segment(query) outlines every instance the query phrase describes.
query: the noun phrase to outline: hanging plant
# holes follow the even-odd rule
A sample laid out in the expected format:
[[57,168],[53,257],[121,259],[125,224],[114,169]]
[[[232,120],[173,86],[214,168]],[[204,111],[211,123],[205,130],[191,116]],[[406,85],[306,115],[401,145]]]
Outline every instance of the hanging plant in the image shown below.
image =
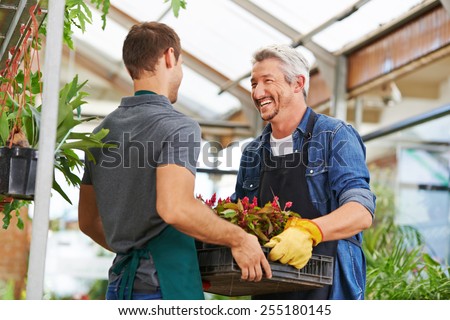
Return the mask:
[[[13,214],[19,217],[19,209],[33,200],[34,190],[34,175],[26,179],[26,185],[21,193],[12,192],[11,185],[12,180],[11,169],[18,166],[15,162],[17,156],[21,157],[27,152],[31,154],[31,159],[23,171],[27,174],[36,173],[37,149],[40,137],[39,133],[42,104],[38,105],[42,98],[42,75],[40,71],[39,52],[40,48],[39,27],[34,13],[41,14],[35,7],[30,7],[30,18],[32,22],[29,28],[22,28],[21,32],[24,40],[20,47],[9,50],[13,58],[6,62],[6,68],[0,72],[0,84],[1,88],[0,97],[0,161],[2,163],[0,173],[0,201],[5,202],[2,210],[4,215],[3,224],[4,229],[8,228]],[[54,168],[62,172],[69,185],[76,186],[80,185],[80,179],[74,171],[80,171],[84,164],[75,152],[75,149],[85,151],[91,161],[96,161],[88,149],[107,146],[102,143],[102,139],[108,134],[108,130],[104,129],[94,134],[90,133],[76,133],[72,131],[78,124],[97,118],[93,117],[83,119],[79,116],[81,106],[87,102],[83,99],[88,95],[82,89],[87,81],[80,83],[76,75],[71,82],[67,84],[60,90],[57,125],[57,132]],[[53,177],[53,189],[59,193],[67,202],[72,202]],[[23,223],[20,219],[17,224],[19,228],[23,227]],[[20,164],[23,168],[23,158],[19,158]],[[31,70],[36,65],[37,70]]]

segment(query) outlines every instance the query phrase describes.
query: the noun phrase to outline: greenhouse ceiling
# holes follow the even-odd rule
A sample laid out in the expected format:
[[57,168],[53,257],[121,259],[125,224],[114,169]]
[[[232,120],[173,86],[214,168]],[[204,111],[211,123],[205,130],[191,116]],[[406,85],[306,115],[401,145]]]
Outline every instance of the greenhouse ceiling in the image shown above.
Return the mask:
[[[336,57],[392,21],[408,15],[415,8],[440,1],[436,0],[310,0],[187,0],[186,9],[181,9],[177,18],[173,13],[169,3],[163,0],[112,0],[105,29],[102,30],[101,13],[93,9],[93,24],[87,26],[87,31],[83,34],[76,28],[74,37],[75,51],[65,48],[62,75],[63,82],[69,81],[75,74],[79,74],[81,79],[88,79],[89,104],[84,107],[83,114],[103,116],[114,110],[122,96],[132,94],[132,83],[121,61],[121,50],[123,41],[130,27],[137,22],[155,20],[168,24],[176,30],[182,41],[184,64],[184,79],[181,86],[177,108],[197,119],[210,135],[229,133],[234,136],[248,137],[255,134],[255,128],[260,127],[260,121],[256,115],[250,97],[250,83],[248,75],[251,68],[250,60],[253,52],[261,46],[277,43],[289,44],[303,52],[312,65],[323,73],[325,77],[332,78],[336,67]],[[0,37],[4,40],[7,36],[6,28],[12,20],[14,12],[12,6],[19,7],[34,1],[2,1],[0,3]]]

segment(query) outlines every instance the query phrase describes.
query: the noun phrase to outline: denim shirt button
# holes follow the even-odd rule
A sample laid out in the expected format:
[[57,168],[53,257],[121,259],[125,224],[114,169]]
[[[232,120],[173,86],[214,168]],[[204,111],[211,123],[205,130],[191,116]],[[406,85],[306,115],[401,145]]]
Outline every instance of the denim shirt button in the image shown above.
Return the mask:
[[253,184],[250,184],[250,187],[253,187]]
[[310,170],[311,175],[314,171],[312,170]]

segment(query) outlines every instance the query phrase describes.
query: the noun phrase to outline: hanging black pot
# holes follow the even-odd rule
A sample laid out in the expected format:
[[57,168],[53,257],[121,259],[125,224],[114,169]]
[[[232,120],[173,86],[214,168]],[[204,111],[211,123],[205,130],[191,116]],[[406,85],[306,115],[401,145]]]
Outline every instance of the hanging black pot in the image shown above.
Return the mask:
[[16,199],[33,200],[34,196],[36,174],[38,153],[37,149],[18,147],[9,148],[5,147],[0,147],[0,194],[12,197]]

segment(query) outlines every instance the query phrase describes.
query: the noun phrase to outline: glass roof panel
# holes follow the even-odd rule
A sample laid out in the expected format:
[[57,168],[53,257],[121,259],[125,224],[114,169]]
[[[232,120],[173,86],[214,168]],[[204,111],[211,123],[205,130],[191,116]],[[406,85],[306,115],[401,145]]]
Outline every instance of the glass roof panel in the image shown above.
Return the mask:
[[250,0],[255,4],[276,17],[296,30],[303,34],[312,30],[356,2],[356,0],[341,0],[337,1],[327,0],[316,0],[312,1],[308,0]]
[[159,19],[170,9],[170,5],[162,0],[158,1],[140,0],[127,1],[121,0],[110,0],[111,4],[120,10],[129,15],[140,21],[154,21]]
[[[178,18],[175,18],[169,9],[169,5],[162,0],[154,1],[143,0],[123,1],[114,0],[110,2],[120,10],[138,20],[156,20],[163,16],[162,21],[175,29],[180,36],[183,48],[203,62],[232,80],[235,80],[251,70],[251,57],[254,51],[262,46],[275,43],[291,44],[291,39],[276,30],[230,0],[189,0],[186,10],[182,9]],[[376,29],[379,25],[387,22],[407,11],[423,0],[371,0],[348,18],[334,24],[314,37],[313,40],[330,51],[334,51]],[[271,14],[300,32],[305,34],[358,1],[354,0],[331,1],[319,0],[308,2],[302,0],[249,0]],[[218,96],[219,87],[191,69],[184,66],[185,78],[180,88],[180,96],[200,114],[207,114],[213,116],[220,116],[239,108],[240,102],[228,92]],[[121,50],[124,39],[128,31],[112,19],[108,19],[105,32],[101,28],[101,20],[98,12],[93,9],[93,25],[87,25],[88,32],[84,34],[74,27],[75,40],[94,52],[93,56],[104,61],[121,62]],[[308,50],[301,46],[296,49],[302,51],[312,66],[315,62],[315,56]],[[242,86],[250,91],[250,83],[248,78],[240,82]]]
[[92,24],[86,24],[86,32],[83,34],[79,28],[74,27],[73,29],[75,41],[75,47],[77,46],[77,42],[79,42],[89,46],[99,52],[99,59],[105,59],[115,61],[122,61],[122,50],[123,42],[129,30],[127,30],[112,19],[108,19],[106,25],[105,30],[102,30],[102,23],[100,13],[96,10],[92,10]]
[[382,25],[400,16],[422,1],[422,0],[372,0],[363,6],[357,11],[345,19],[335,23],[328,28],[313,37],[313,41],[322,46],[329,51],[333,52],[339,50],[346,45],[354,41],[375,30]]
[[218,116],[226,114],[234,110],[240,109],[240,101],[232,95],[226,92],[220,95],[218,95],[220,88],[185,65],[183,65],[183,70],[184,76],[179,91],[180,95],[189,98],[189,100],[195,101],[196,105],[189,106],[194,110],[203,116],[208,119],[212,119]]
[[289,43],[289,39],[229,0],[189,0],[186,10],[182,10],[177,19],[171,14],[166,15],[162,21],[175,29],[181,38],[182,46],[185,50],[233,80],[249,70],[249,61],[253,52],[259,47],[274,43]]

